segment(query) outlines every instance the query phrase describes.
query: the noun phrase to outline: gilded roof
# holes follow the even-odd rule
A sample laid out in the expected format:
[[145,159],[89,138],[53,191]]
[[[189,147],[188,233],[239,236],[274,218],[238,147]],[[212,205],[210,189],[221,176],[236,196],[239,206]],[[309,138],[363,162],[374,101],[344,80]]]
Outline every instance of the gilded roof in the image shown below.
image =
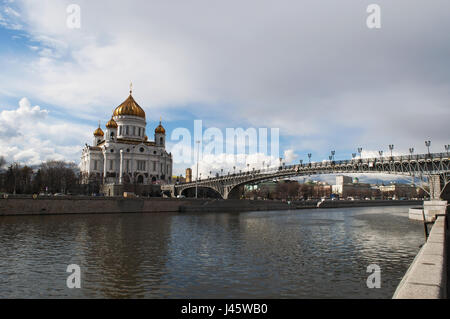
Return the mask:
[[155,133],[160,133],[165,134],[165,130],[161,123],[161,122],[160,120],[159,126],[155,129]]
[[104,136],[104,133],[100,127],[98,127],[94,132],[94,136]]
[[128,98],[114,110],[113,115],[114,116],[126,115],[130,115],[140,117],[145,119],[145,112],[136,102],[132,96],[131,92],[130,90],[130,94]]
[[118,124],[116,122],[112,117],[107,123],[106,126],[108,128],[118,128]]

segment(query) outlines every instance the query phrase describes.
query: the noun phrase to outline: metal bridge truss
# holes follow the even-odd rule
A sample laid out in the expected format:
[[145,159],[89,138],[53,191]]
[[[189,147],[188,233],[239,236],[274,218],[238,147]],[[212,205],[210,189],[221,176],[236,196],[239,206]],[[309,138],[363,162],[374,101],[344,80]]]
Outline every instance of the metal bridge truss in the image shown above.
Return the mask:
[[[238,188],[246,184],[282,179],[288,177],[324,174],[363,173],[371,173],[388,174],[408,176],[421,181],[421,187],[429,194],[431,198],[439,198],[443,191],[450,181],[450,158],[449,153],[432,153],[426,154],[369,158],[363,158],[348,160],[315,162],[304,164],[290,165],[282,166],[277,169],[269,169],[255,170],[237,174],[230,174],[217,177],[199,180],[198,183],[194,182],[171,185],[167,185],[162,189],[171,190],[173,196],[181,193],[187,189],[198,187],[209,188],[214,190],[220,194],[224,199],[229,198],[234,192],[238,192]],[[429,182],[433,179],[437,180],[437,184]],[[429,184],[429,189],[424,186]]]

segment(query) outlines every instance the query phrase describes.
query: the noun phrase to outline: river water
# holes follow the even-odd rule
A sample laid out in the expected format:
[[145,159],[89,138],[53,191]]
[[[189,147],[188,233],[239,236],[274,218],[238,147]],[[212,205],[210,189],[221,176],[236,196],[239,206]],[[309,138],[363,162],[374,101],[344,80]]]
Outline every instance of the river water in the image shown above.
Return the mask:
[[[373,207],[365,208],[318,209],[237,213],[141,214],[26,216],[0,216],[0,298],[6,298],[188,298],[391,298],[398,284],[424,241],[423,224],[408,220],[408,207]],[[81,270],[81,289],[69,289],[65,282],[69,275],[66,271],[69,264],[78,264]],[[381,288],[368,288],[366,282],[368,276],[367,267],[376,263],[381,269]]]

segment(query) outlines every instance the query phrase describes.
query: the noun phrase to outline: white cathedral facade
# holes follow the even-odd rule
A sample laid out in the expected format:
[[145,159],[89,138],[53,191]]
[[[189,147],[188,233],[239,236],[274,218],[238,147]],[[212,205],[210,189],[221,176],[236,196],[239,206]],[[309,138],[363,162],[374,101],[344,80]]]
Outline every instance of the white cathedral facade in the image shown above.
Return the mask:
[[[86,144],[82,151],[80,168],[82,184],[88,184],[94,182],[100,183],[103,194],[111,196],[120,194],[124,191],[131,191],[127,185],[150,185],[171,183],[172,171],[172,155],[165,150],[165,130],[160,121],[154,132],[154,141],[149,141],[146,132],[146,116],[144,110],[134,101],[131,89],[129,97],[115,109],[111,118],[106,125],[105,133],[99,126],[94,132],[92,145]],[[141,186],[141,190],[146,188]]]

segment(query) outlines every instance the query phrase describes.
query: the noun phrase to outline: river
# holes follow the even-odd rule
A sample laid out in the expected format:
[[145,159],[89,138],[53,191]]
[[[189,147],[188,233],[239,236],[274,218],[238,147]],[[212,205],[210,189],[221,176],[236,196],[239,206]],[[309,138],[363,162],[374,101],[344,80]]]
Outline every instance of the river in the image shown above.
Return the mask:
[[[391,298],[399,282],[424,242],[423,224],[408,220],[408,207],[389,207],[315,209],[234,213],[201,213],[177,214],[173,213],[29,216],[0,216],[0,298],[270,298]],[[81,288],[69,289],[65,282],[69,275],[66,271],[68,264],[78,264],[81,270]],[[367,267],[376,263],[381,269],[381,287],[369,289],[366,282],[368,276]]]

